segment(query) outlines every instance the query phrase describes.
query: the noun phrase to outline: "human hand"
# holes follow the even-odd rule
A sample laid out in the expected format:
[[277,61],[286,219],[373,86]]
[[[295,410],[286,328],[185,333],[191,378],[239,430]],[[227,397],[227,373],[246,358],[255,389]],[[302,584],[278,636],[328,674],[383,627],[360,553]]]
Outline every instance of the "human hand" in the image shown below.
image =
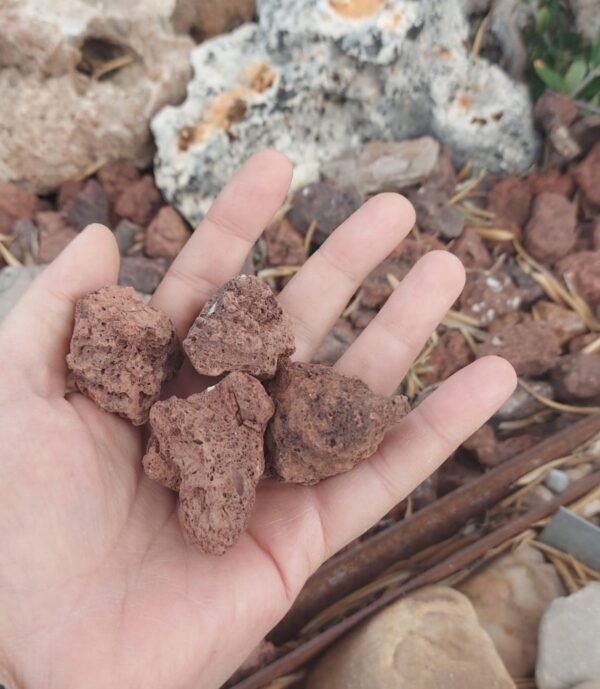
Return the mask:
[[[514,389],[515,375],[509,364],[495,357],[480,359],[452,377],[387,435],[379,451],[352,471],[309,488],[262,480],[250,526],[237,545],[223,557],[209,557],[185,542],[176,515],[175,494],[150,481],[142,472],[142,432],[78,394],[65,395],[66,365],[76,299],[118,278],[119,253],[111,232],[102,226],[90,226],[41,275],[0,328],[0,523],[0,684],[23,689],[92,689],[105,686],[183,689],[218,688],[288,610],[307,577],[327,558],[367,529],[409,493],[492,414]],[[267,151],[254,156],[231,181],[170,269],[151,303],[168,314],[182,337],[208,297],[239,270],[253,244],[285,198],[291,178],[290,164],[281,154]],[[279,299],[295,326],[298,359],[309,359],[367,274],[403,239],[414,223],[414,210],[402,196],[384,193],[370,200],[334,233],[288,284]],[[426,340],[461,291],[465,275],[460,261],[448,252],[435,251],[420,260],[337,366],[345,374],[358,376],[379,394],[393,393]],[[185,366],[175,383],[178,394],[186,395],[200,380]]]

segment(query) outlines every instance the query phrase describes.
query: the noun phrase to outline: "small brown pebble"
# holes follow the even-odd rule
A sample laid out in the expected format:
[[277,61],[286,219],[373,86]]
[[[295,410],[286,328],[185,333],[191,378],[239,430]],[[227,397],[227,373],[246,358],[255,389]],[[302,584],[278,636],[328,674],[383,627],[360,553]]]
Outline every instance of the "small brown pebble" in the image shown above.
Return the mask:
[[82,180],[67,180],[60,185],[57,195],[57,205],[59,210],[63,209],[67,206],[83,191],[84,183]]
[[565,197],[571,197],[574,191],[575,186],[573,178],[570,174],[562,174],[558,169],[549,169],[532,173],[528,177],[530,188],[534,196],[544,193],[548,193],[559,194]]
[[141,256],[129,256],[121,258],[119,277],[119,285],[133,287],[139,292],[146,294],[153,294],[160,283],[166,272],[167,266],[167,262],[163,259],[153,259]]
[[221,555],[235,544],[247,526],[255,498],[257,484],[264,471],[263,433],[275,407],[259,382],[247,374],[236,372],[228,375],[216,385],[186,399],[171,398],[154,404],[150,413],[151,435],[143,462],[146,475],[179,493],[178,518],[190,541],[209,554]]
[[529,217],[532,198],[528,180],[516,177],[506,177],[497,182],[491,190],[488,196],[488,209],[494,212],[499,216],[509,219],[521,227],[525,225]]
[[267,430],[266,440],[267,456],[272,470],[285,481],[309,485],[351,469],[376,451],[387,429],[399,422],[409,412],[409,404],[404,396],[389,398],[374,394],[360,379],[345,377],[327,365],[301,363],[286,363],[279,370],[276,378],[269,388],[276,407],[275,414]]
[[191,235],[189,228],[176,210],[170,206],[166,206],[161,208],[156,216],[149,225],[146,232],[145,247],[145,253],[151,257],[163,257],[172,259],[176,257],[183,247]]
[[10,219],[14,222],[19,219],[31,219],[37,212],[41,210],[41,203],[37,196],[22,189],[14,183],[0,181],[0,211],[5,219],[3,223]]
[[534,119],[545,131],[549,132],[561,125],[568,126],[578,117],[578,108],[574,101],[567,96],[548,89],[542,95],[536,103],[534,110]]
[[343,222],[361,206],[362,198],[358,191],[352,187],[340,187],[328,182],[316,182],[300,189],[296,194],[293,200],[293,205],[288,215],[289,222],[304,236],[314,220],[317,224],[313,238],[316,243],[320,244]]
[[52,211],[45,211],[37,214],[35,219],[38,227],[38,250],[37,259],[39,264],[47,264],[54,260],[73,239],[78,236],[77,230],[68,224],[61,213]]
[[557,362],[561,351],[559,339],[554,330],[547,324],[537,321],[527,321],[514,325],[510,325],[495,333],[485,342],[477,346],[477,356],[482,356],[494,354],[506,358],[513,366],[518,374],[535,376],[543,374],[554,366]]
[[569,253],[574,248],[576,237],[576,205],[571,203],[563,195],[548,193],[543,193],[535,198],[532,215],[525,229],[525,248],[534,258],[543,263],[552,264]]
[[466,269],[478,268],[481,269],[487,269],[491,267],[493,263],[491,255],[481,237],[471,228],[467,227],[453,245],[451,250],[461,261]]
[[467,273],[466,285],[459,299],[461,311],[468,315],[477,319],[482,323],[490,323],[498,317],[519,310],[522,302],[522,294],[520,289],[516,287],[509,275],[504,272],[493,273],[489,271],[480,270]]
[[552,384],[559,399],[565,401],[573,401],[578,402],[600,395],[600,356],[593,354],[587,354],[582,352],[561,357],[557,364],[552,370],[550,375]]
[[574,176],[577,183],[589,203],[600,206],[600,142],[598,142],[582,162],[574,168]]
[[119,197],[125,189],[140,179],[140,173],[136,167],[130,162],[123,160],[118,160],[107,164],[98,170],[97,177],[109,199],[111,204],[115,204]]
[[578,295],[582,297],[590,306],[595,307],[600,305],[600,251],[581,251],[568,255],[557,262],[554,267],[554,272],[571,283]]
[[572,339],[569,343],[568,347],[569,353],[573,354],[579,352],[597,340],[600,336],[596,333],[585,333],[587,334],[580,335]]
[[439,235],[446,239],[452,239],[458,237],[462,234],[465,224],[465,215],[457,208],[448,204],[449,197],[443,190],[423,185],[415,192],[407,196],[414,205],[418,225],[425,232],[435,235]]
[[540,301],[535,304],[534,311],[536,319],[547,323],[555,331],[559,338],[561,345],[565,344],[578,335],[585,333],[588,330],[586,324],[574,310],[568,309],[553,302],[545,301]]
[[195,321],[183,343],[184,350],[198,373],[210,376],[217,376],[229,371],[242,371],[263,379],[273,377],[281,360],[291,355],[295,350],[294,338],[291,321],[283,311],[271,290],[263,281],[255,277],[242,275],[229,281],[208,301]]
[[74,197],[68,205],[62,210],[69,225],[73,226],[76,230],[81,231],[90,224],[94,223],[98,223],[109,226],[111,221],[110,212],[110,204],[106,194],[100,185],[96,180],[90,179],[86,184],[82,191]]
[[74,329],[67,361],[75,387],[105,410],[131,420],[134,425],[142,425],[147,421],[150,408],[159,398],[162,384],[174,376],[182,361],[179,343],[173,326],[165,314],[144,304],[133,289],[109,285],[79,300],[76,305]]
[[436,383],[444,380],[473,361],[474,354],[461,333],[453,330],[449,330],[440,335],[439,340],[432,353],[424,364],[424,372],[419,371],[419,378],[424,385]]
[[525,434],[513,436],[502,440],[497,439],[495,433],[491,424],[485,424],[479,430],[463,443],[463,448],[472,453],[480,464],[487,467],[494,467],[522,452],[540,441],[540,437],[530,434]]
[[128,219],[140,226],[147,226],[158,210],[163,203],[161,195],[155,184],[152,175],[145,175],[139,179],[126,187],[119,196],[115,205],[115,212],[119,217]]
[[264,237],[266,244],[266,261],[269,266],[274,267],[285,265],[295,266],[300,265],[304,262],[305,258],[304,240],[302,236],[292,225],[288,220],[284,219],[273,223],[264,230]]

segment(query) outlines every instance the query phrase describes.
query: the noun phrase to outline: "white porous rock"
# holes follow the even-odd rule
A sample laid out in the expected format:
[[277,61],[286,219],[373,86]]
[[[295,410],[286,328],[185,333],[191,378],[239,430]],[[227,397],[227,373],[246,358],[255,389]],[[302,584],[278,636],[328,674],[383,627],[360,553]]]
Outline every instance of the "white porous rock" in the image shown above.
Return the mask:
[[293,3],[282,0],[261,0],[258,4],[259,24],[246,24],[232,33],[200,44],[192,53],[194,76],[183,105],[164,108],[151,122],[158,149],[155,161],[157,182],[165,195],[193,224],[199,220],[220,188],[247,157],[261,148],[275,147],[286,153],[296,165],[294,187],[317,180],[321,164],[371,141],[398,141],[428,134],[454,147],[457,165],[470,159],[477,166],[495,173],[524,171],[535,161],[540,145],[532,123],[531,106],[526,87],[511,80],[500,68],[480,58],[472,59],[464,43],[468,40],[468,22],[459,0],[297,0]]
[[[143,166],[152,160],[153,150],[148,124],[151,117],[166,104],[181,101],[191,73],[188,57],[194,43],[189,36],[176,34],[171,24],[171,16],[180,0],[103,0],[97,3],[86,0],[53,0],[49,2],[34,0],[1,0],[0,9],[0,179],[17,183],[36,193],[50,192],[64,180],[75,178],[110,160],[124,158]],[[98,70],[114,60],[115,68],[101,76]]]

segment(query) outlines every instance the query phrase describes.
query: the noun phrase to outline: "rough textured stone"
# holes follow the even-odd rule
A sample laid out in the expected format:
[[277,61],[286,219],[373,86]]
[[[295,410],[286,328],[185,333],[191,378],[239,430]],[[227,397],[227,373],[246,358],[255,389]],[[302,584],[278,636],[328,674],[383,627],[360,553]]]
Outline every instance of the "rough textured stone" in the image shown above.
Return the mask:
[[600,582],[592,582],[576,593],[556,600],[549,606],[541,621],[539,637],[539,651],[536,669],[536,679],[539,689],[570,689],[576,684],[588,681],[600,681],[600,655],[599,651],[600,627]]
[[528,321],[503,328],[494,334],[484,343],[478,345],[477,352],[479,356],[494,354],[504,357],[512,364],[519,375],[541,375],[550,369],[557,363],[560,352],[560,342],[554,330],[544,323],[533,321]]
[[2,180],[4,176],[2,173],[2,162],[0,162],[0,212],[5,219],[3,223],[3,232],[10,233],[10,225],[17,220],[22,219],[31,219],[41,208],[40,202],[37,196],[26,191],[19,186]]
[[502,440],[497,439],[493,426],[489,423],[484,425],[479,429],[463,443],[462,447],[473,455],[482,466],[493,467],[511,458],[539,442],[540,438],[531,434],[514,435]]
[[382,305],[392,293],[393,288],[388,278],[390,274],[398,280],[402,280],[417,261],[430,251],[435,250],[445,250],[447,246],[435,237],[430,235],[422,235],[418,237],[408,237],[382,262],[370,273],[363,283],[363,287],[361,303],[364,307],[374,308]]
[[[188,36],[177,36],[168,20],[176,0],[161,3],[138,0],[126,3],[110,0],[101,4],[78,0],[63,0],[42,6],[35,0],[5,0],[0,7],[0,91],[3,96],[0,106],[0,178],[17,182],[36,192],[48,192],[67,179],[79,177],[99,162],[124,157],[146,165],[152,154],[148,125],[150,117],[165,104],[178,102],[184,94],[190,72],[188,55],[193,43]],[[100,69],[114,59],[129,61],[100,77]]]
[[295,228],[304,235],[312,223],[317,222],[313,240],[320,244],[355,211],[359,208],[362,202],[362,198],[356,189],[327,182],[317,182],[302,188],[296,193],[288,219]]
[[0,269],[0,321],[2,321],[41,271],[44,266],[32,266],[16,267],[8,266]]
[[[531,395],[523,388],[523,387],[518,386],[513,393],[499,409],[494,416],[494,420],[501,421],[508,421],[519,420],[528,417],[545,408],[544,405]],[[526,382],[537,393],[550,399],[554,399],[554,391],[552,385],[545,381],[537,381],[531,380]]]
[[179,493],[178,515],[181,525],[189,540],[207,553],[221,555],[237,542],[247,525],[255,499],[256,487],[264,469],[263,433],[273,413],[273,404],[259,382],[247,374],[236,372],[228,375],[216,385],[186,399],[171,398],[154,405],[150,413],[151,435],[143,462],[146,475]]
[[425,370],[419,370],[419,379],[426,385],[442,381],[471,362],[474,356],[464,337],[460,332],[450,330],[440,335],[438,343],[430,356],[425,363]]
[[159,399],[162,384],[173,376],[181,363],[180,346],[173,326],[166,315],[142,302],[133,289],[113,286],[101,289],[79,300],[76,305],[74,329],[67,361],[75,386],[102,408],[131,420],[134,425],[146,423],[151,406]]
[[546,193],[559,194],[565,197],[571,197],[575,188],[573,177],[569,174],[562,174],[558,169],[547,169],[532,173],[527,177],[532,194],[536,196],[542,193]]
[[267,454],[271,468],[284,481],[307,484],[313,484],[323,479],[352,469],[357,463],[373,454],[381,442],[387,429],[400,421],[410,411],[407,399],[401,396],[389,398],[376,395],[358,378],[345,377],[328,366],[316,364],[288,363],[280,368],[270,391],[276,406],[275,414],[268,428],[266,439]]
[[547,89],[538,100],[535,105],[534,112],[534,117],[536,121],[542,128],[548,132],[561,125],[568,126],[574,122],[578,115],[578,108],[573,99],[566,95]]
[[106,226],[110,226],[111,217],[110,212],[110,202],[105,192],[101,186],[96,180],[93,179],[88,181],[80,193],[75,196],[72,200],[64,209],[64,213],[67,221],[71,226],[80,231],[90,224],[95,223],[100,223]]
[[468,273],[465,286],[459,300],[462,311],[484,323],[490,323],[499,317],[518,311],[522,302],[522,291],[516,287],[509,275],[504,272],[492,273],[488,271],[479,270]]
[[78,234],[77,230],[67,223],[61,213],[50,211],[45,211],[36,214],[36,223],[38,227],[38,248],[37,259],[39,263],[44,264],[49,263],[55,259],[59,254]]
[[418,226],[426,232],[441,236],[446,239],[452,239],[461,235],[465,225],[465,216],[459,209],[448,204],[449,198],[444,190],[426,185],[422,185],[416,192],[408,195],[415,208]]
[[291,322],[284,313],[269,287],[258,278],[242,275],[230,280],[207,302],[192,326],[182,345],[196,371],[204,375],[217,376],[229,371],[241,371],[263,378],[273,378],[280,362],[294,352],[295,344]]
[[181,106],[164,108],[151,122],[158,148],[156,160],[158,186],[193,225],[199,220],[218,191],[251,152],[267,147],[280,148],[295,164],[295,188],[317,180],[320,165],[369,141],[394,141],[429,134],[453,147],[458,165],[469,159],[492,172],[527,169],[537,156],[538,140],[532,124],[530,100],[525,86],[514,82],[500,69],[481,58],[473,61],[467,49],[469,25],[458,0],[416,2],[412,0],[390,0],[386,3],[369,3],[359,19],[346,12],[347,4],[336,0],[300,0],[292,4],[279,0],[262,0],[259,4],[259,25],[248,24],[231,33],[200,45],[191,53],[195,76],[188,89],[188,97]]
[[115,211],[118,216],[122,218],[126,218],[139,225],[146,226],[153,217],[163,202],[160,192],[156,187],[152,175],[145,175],[137,181],[126,187],[117,200],[115,206]]
[[125,160],[117,160],[103,166],[98,170],[97,177],[111,204],[114,204],[125,189],[125,188],[138,181],[140,177],[140,173],[134,164]]
[[554,267],[554,271],[565,279],[569,281],[579,295],[593,307],[600,305],[600,251],[581,251],[569,255],[558,261]]
[[579,401],[595,397],[600,394],[600,356],[593,354],[587,354],[583,352],[562,356],[551,372],[551,381],[558,398],[567,401]]
[[70,204],[82,191],[85,185],[84,180],[65,180],[60,186],[57,193],[57,206],[60,211]]
[[163,257],[172,259],[176,257],[190,237],[190,230],[177,211],[173,208],[169,206],[162,207],[147,229],[145,241],[145,252],[148,256],[155,257]]
[[513,222],[520,227],[524,226],[529,217],[532,199],[531,191],[527,180],[516,177],[506,177],[495,184],[493,188],[491,189],[487,199],[488,205],[488,209],[494,212],[499,216],[507,219]]
[[556,598],[564,594],[564,589],[558,576],[552,565],[545,563],[541,552],[530,546],[525,546],[495,560],[484,569],[479,571],[459,586],[460,591],[468,597],[476,611],[479,622],[491,638],[509,673],[514,677],[526,677],[531,675],[535,667],[537,651],[537,637],[539,622],[546,607]]
[[467,227],[458,239],[453,244],[451,250],[461,261],[466,269],[478,268],[479,269],[487,269],[491,267],[493,262],[491,255],[482,239],[475,232],[472,228]]
[[146,294],[152,294],[157,288],[165,274],[167,266],[163,260],[159,259],[153,259],[141,256],[128,256],[121,258],[119,277],[119,285],[124,286],[133,287],[139,292]]
[[561,344],[565,344],[580,334],[587,332],[587,327],[585,323],[577,313],[573,309],[568,309],[553,302],[545,301],[539,301],[534,305],[533,310],[536,319],[546,322],[549,326],[553,328],[558,336]]
[[478,623],[474,609],[464,595],[453,589],[440,586],[431,586],[408,595],[379,613],[339,642],[317,664],[308,679],[307,689],[401,689],[436,689],[516,689],[488,636]]
[[586,157],[579,165],[575,167],[573,172],[576,182],[583,192],[586,199],[591,203],[596,205],[600,205],[600,142],[598,142]]
[[550,193],[543,193],[537,196],[533,205],[532,215],[525,229],[525,246],[529,253],[540,262],[551,264],[563,257],[571,251],[575,245],[576,235],[576,218],[577,212],[576,205],[571,203],[562,195]]
[[398,142],[369,142],[356,151],[349,151],[331,161],[325,161],[320,172],[325,180],[338,185],[355,187],[364,196],[386,191],[399,191],[422,182],[434,172],[440,152],[440,143],[431,137],[421,137],[417,139]]
[[284,265],[294,266],[303,264],[305,258],[304,239],[288,220],[284,219],[275,222],[266,228],[263,235],[266,243],[266,260],[269,266],[274,267]]

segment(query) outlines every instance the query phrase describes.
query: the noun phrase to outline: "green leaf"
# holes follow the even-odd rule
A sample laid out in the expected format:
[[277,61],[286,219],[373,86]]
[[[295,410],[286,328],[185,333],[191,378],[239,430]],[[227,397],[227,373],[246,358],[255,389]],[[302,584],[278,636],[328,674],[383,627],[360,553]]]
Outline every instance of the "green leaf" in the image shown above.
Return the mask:
[[551,15],[549,7],[543,7],[539,12],[536,19],[535,29],[538,34],[542,34],[546,32],[550,25],[551,19]]
[[570,66],[564,76],[564,82],[566,90],[570,93],[574,91],[587,74],[587,65],[585,61],[581,59],[575,59]]
[[535,72],[546,85],[552,89],[561,93],[566,93],[567,89],[563,78],[557,73],[545,65],[545,63],[541,60],[536,60],[533,65]]

